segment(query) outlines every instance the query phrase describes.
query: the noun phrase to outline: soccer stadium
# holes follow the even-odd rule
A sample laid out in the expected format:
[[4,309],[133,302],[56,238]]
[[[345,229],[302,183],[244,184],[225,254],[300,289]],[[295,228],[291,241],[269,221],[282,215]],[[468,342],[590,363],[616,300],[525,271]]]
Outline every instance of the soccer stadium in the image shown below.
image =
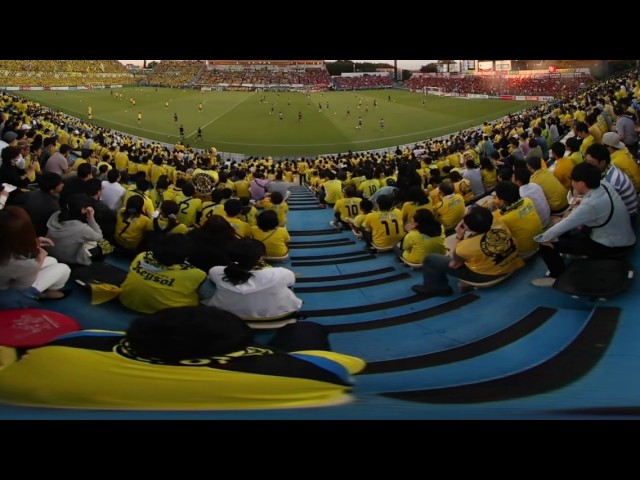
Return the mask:
[[324,60],[165,60],[140,68],[113,60],[0,60],[0,419],[111,419],[474,420],[635,419],[640,417],[639,355],[635,352],[639,289],[635,276],[640,169],[638,165],[639,62],[475,60],[441,61],[407,73],[393,65],[348,65],[346,70]]

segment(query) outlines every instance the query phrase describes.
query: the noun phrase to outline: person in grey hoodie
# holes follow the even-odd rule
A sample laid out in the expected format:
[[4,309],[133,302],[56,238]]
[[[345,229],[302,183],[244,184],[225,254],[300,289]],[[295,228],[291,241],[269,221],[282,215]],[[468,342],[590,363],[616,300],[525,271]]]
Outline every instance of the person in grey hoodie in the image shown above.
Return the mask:
[[104,238],[101,230],[94,218],[94,210],[89,205],[89,199],[86,195],[78,194],[70,197],[65,208],[51,215],[47,223],[47,237],[55,242],[48,250],[51,255],[63,263],[81,265],[91,265],[92,261],[102,257],[102,249],[96,244]]

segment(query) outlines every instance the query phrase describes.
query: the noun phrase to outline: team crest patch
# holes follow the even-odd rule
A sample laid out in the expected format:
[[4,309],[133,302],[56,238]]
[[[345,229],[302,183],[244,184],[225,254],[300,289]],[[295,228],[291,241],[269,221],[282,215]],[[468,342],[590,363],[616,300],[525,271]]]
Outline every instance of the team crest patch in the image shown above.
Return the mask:
[[205,173],[199,173],[194,175],[191,180],[197,193],[199,194],[206,195],[210,194],[213,190],[215,186],[215,180],[209,175]]
[[480,247],[483,253],[487,256],[494,259],[496,264],[500,264],[511,255],[515,252],[516,248],[515,243],[506,231],[502,229],[492,228],[485,234],[483,236],[480,242]]

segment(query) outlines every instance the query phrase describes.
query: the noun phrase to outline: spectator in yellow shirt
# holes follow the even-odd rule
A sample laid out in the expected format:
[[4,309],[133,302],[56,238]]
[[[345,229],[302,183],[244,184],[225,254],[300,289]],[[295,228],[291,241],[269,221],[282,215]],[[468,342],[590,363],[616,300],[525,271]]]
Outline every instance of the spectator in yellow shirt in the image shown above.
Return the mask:
[[563,143],[559,142],[554,142],[551,147],[551,158],[555,161],[556,165],[553,174],[558,179],[565,189],[569,190],[571,187],[571,174],[574,164],[570,157],[565,157],[565,147]]

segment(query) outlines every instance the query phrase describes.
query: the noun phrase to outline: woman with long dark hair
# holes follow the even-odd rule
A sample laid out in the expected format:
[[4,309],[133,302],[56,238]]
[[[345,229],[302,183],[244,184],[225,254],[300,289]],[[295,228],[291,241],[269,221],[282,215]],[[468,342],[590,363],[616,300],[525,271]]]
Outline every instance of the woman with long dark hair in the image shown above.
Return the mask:
[[232,263],[228,267],[219,266],[213,267],[209,272],[209,277],[216,286],[216,292],[212,297],[203,303],[223,309],[235,314],[244,320],[257,321],[266,321],[287,317],[301,308],[303,302],[289,289],[295,284],[295,276],[293,272],[285,268],[278,267],[270,268],[264,266],[263,260],[266,253],[266,249],[263,243],[254,239],[244,238],[230,245],[228,251],[229,257]]
[[409,232],[403,239],[401,243],[401,256],[407,263],[414,264],[422,264],[425,258],[432,253],[445,254],[446,252],[444,241],[445,236],[443,227],[435,218],[432,212],[427,209],[417,209],[413,216],[412,223],[408,224]]
[[230,245],[239,240],[232,225],[223,217],[223,216],[214,214],[209,216],[206,222],[198,229],[192,230],[188,235],[192,242],[192,249],[189,259],[190,263],[206,272],[215,266],[227,266],[230,262],[227,251]]
[[147,215],[143,212],[145,204],[144,198],[139,195],[133,195],[127,200],[125,208],[119,211],[117,215],[116,224],[115,241],[124,248],[131,251],[135,251],[144,238],[144,233],[146,232],[151,221]]

